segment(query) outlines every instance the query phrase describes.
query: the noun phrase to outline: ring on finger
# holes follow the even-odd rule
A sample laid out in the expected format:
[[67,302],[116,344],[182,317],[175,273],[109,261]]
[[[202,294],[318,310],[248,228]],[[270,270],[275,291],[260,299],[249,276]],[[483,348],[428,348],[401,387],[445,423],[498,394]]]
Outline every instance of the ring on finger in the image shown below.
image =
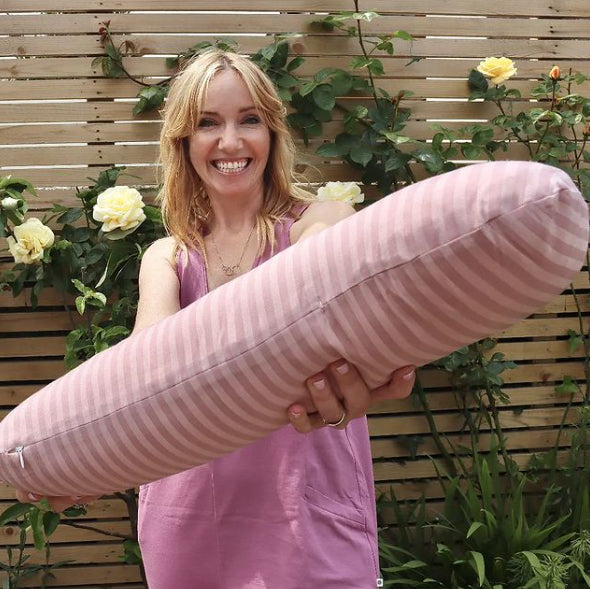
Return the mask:
[[343,411],[342,415],[338,421],[334,422],[328,422],[322,417],[322,421],[325,426],[333,427],[337,427],[343,424],[346,418],[346,410],[343,410]]

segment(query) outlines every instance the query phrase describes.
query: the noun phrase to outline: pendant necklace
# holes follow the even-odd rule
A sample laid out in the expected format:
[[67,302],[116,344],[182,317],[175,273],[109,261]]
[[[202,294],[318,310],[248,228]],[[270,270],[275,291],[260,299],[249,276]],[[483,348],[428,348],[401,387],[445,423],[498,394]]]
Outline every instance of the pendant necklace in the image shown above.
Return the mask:
[[243,248],[239,259],[237,263],[231,266],[224,264],[224,263],[212,232],[211,234],[210,232],[211,240],[218,258],[221,265],[221,269],[226,276],[231,277],[239,274],[241,269],[240,266],[246,251],[248,245],[252,235],[256,226],[256,222],[252,227]]

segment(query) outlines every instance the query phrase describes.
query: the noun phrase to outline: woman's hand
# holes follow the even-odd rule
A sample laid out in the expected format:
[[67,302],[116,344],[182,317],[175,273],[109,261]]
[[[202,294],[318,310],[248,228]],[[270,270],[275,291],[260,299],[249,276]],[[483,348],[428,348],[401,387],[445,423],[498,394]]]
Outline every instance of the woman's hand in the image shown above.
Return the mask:
[[289,421],[299,433],[307,433],[328,425],[342,429],[353,419],[364,416],[371,405],[383,400],[405,398],[411,393],[415,379],[415,370],[413,366],[402,367],[394,372],[390,381],[377,389],[370,390],[355,367],[342,359],[331,364],[323,371],[307,379],[306,383],[311,399],[311,407],[298,403],[291,405],[288,409]]
[[81,504],[81,505],[89,503],[100,498],[100,496],[60,496],[44,497],[40,495],[16,489],[16,497],[19,502],[26,503],[34,503],[39,501],[44,498],[48,501],[52,510],[57,513],[61,512],[74,505]]

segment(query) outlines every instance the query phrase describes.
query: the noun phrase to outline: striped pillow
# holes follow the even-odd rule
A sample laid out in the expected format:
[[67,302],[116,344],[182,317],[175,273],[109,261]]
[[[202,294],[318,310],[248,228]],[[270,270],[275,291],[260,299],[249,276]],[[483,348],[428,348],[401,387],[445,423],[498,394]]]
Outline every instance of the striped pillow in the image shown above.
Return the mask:
[[475,165],[409,186],[327,230],[283,252],[246,275],[219,288],[183,310],[102,353],[51,384],[20,405],[0,424],[0,477],[16,487],[48,495],[81,495],[115,491],[151,481],[208,461],[263,437],[286,423],[286,408],[304,395],[304,379],[341,356],[357,366],[370,386],[383,384],[395,368],[409,364],[423,365],[481,337],[499,332],[546,303],[566,286],[583,263],[588,241],[587,205],[565,172],[535,163],[507,162]]

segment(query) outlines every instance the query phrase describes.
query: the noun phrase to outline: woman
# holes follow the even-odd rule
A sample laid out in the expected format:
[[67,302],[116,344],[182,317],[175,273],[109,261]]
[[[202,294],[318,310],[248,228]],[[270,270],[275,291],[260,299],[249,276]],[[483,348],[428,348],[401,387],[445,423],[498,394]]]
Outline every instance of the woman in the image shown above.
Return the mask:
[[[292,588],[333,587],[349,589],[375,587],[379,577],[371,454],[365,414],[371,401],[407,396],[413,384],[413,368],[397,370],[388,386],[370,392],[354,367],[341,360],[307,379],[309,402],[290,406],[288,413],[291,424],[268,437],[213,462],[143,486],[140,491],[139,537],[150,589]],[[292,183],[294,148],[285,120],[285,109],[266,75],[246,57],[214,50],[199,56],[177,77],[166,103],[161,139],[163,186],[160,196],[164,218],[171,236],[155,242],[144,254],[140,274],[140,297],[135,331],[147,327],[268,259],[271,255],[310,236],[354,213],[350,206],[335,202],[314,202],[310,194]]]

